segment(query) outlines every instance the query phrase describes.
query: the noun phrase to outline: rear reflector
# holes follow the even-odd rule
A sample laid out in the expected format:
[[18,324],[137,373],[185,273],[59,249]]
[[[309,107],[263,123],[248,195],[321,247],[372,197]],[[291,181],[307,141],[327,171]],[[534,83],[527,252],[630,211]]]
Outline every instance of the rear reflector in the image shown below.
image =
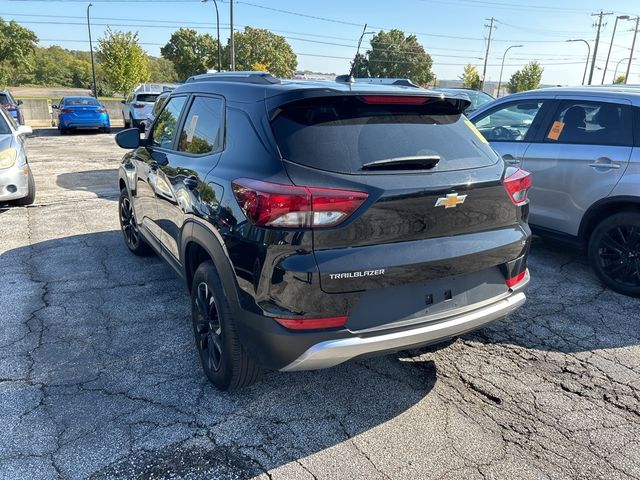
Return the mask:
[[342,328],[346,323],[348,316],[338,316],[336,317],[315,318],[307,319],[289,319],[277,318],[275,319],[278,323],[286,328],[293,330],[312,330],[336,328]]
[[378,95],[374,96],[363,96],[359,98],[366,103],[371,104],[393,104],[416,105],[420,105],[425,103],[429,101],[429,97],[413,96],[406,96],[384,95]]
[[506,279],[506,285],[510,288],[514,287],[515,286],[524,280],[527,272],[526,270],[513,277],[508,279]]
[[524,170],[517,168],[510,167],[507,170],[504,181],[504,186],[508,193],[512,201],[516,205],[524,205],[527,201],[527,195],[532,183],[531,180],[531,174]]
[[323,188],[277,184],[244,178],[240,178],[232,182],[233,192],[239,205],[247,218],[254,225],[268,227],[291,228],[323,228],[335,226],[341,223],[357,210],[368,197],[366,193],[353,191]]

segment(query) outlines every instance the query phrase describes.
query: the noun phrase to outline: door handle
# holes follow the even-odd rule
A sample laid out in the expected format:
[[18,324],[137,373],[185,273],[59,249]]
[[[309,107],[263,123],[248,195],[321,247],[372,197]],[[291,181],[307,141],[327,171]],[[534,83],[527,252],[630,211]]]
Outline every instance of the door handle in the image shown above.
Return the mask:
[[510,154],[506,154],[502,156],[503,160],[505,161],[511,165],[516,165],[520,164],[520,160],[517,159]]
[[589,164],[590,167],[596,169],[619,169],[621,164],[615,163],[610,159],[608,158],[599,158],[594,162]]

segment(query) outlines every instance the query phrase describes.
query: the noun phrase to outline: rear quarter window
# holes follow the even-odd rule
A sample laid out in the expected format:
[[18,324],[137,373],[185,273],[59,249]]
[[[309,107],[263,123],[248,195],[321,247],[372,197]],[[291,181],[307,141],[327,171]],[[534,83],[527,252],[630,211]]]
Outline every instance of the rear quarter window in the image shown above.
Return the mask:
[[465,116],[446,110],[438,100],[421,105],[378,104],[370,105],[353,96],[320,98],[295,102],[282,106],[272,122],[273,132],[283,158],[309,167],[342,173],[363,173],[363,164],[400,157],[427,156],[439,156],[440,160],[434,171],[449,171],[491,165],[498,161],[496,154],[465,122]]

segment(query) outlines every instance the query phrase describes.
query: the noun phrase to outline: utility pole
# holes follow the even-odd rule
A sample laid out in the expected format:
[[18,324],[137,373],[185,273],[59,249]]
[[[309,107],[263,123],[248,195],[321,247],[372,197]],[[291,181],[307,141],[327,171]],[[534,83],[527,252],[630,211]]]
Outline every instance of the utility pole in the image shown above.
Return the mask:
[[604,16],[612,15],[612,12],[605,13],[601,10],[600,13],[595,13],[591,15],[599,17],[597,28],[597,33],[596,37],[593,57],[588,81],[588,85],[591,85],[593,77],[597,55],[601,29],[602,27],[602,21]]
[[490,19],[485,19],[490,21],[490,24],[484,26],[489,28],[489,32],[486,52],[484,61],[482,78],[481,87],[481,91],[483,90],[485,81],[487,65],[489,54],[492,36],[493,29],[495,28],[494,25],[495,18],[491,17]]
[[235,72],[235,54],[234,33],[234,27],[233,4],[233,0],[230,0],[230,70]]
[[637,18],[636,16],[636,22],[635,26],[633,39],[632,44],[629,61],[626,72],[625,79],[624,83],[627,84],[633,57],[635,48],[636,37],[637,37],[640,19],[639,15]]

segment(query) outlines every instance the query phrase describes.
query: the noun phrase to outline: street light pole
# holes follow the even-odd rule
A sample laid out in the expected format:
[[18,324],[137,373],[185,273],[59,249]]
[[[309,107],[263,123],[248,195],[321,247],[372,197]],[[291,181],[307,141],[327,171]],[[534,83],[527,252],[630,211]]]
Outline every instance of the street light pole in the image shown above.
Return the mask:
[[587,59],[585,64],[585,68],[582,81],[582,85],[584,85],[588,68],[590,58],[591,54],[591,48],[589,42],[583,39],[569,39],[571,40],[566,40],[566,42],[584,42],[587,46],[588,50]]
[[92,77],[93,81],[92,88],[93,94],[97,99],[97,94],[96,75],[95,70],[94,55],[92,45],[92,40],[90,24],[90,16],[89,16],[91,4],[90,2],[87,7],[87,22],[89,39],[90,47],[90,52],[92,71]]
[[234,32],[234,25],[233,4],[233,0],[230,0],[230,67],[231,71],[235,71],[235,53]]
[[624,83],[627,84],[631,66],[632,60],[632,58],[634,54],[636,38],[638,33],[638,29],[640,20],[640,16],[639,16],[635,19],[636,21],[633,39],[632,44],[629,61],[628,64],[625,76],[625,80]]
[[614,25],[611,41],[608,52],[604,68],[602,80],[601,84],[604,84],[605,79],[608,65],[613,45],[615,37],[617,26],[618,20],[622,19],[623,20],[628,20],[631,18],[627,15],[623,15],[621,16],[616,16],[616,19]]
[[522,45],[513,45],[508,47],[505,51],[503,55],[500,73],[498,86],[497,89],[496,98],[499,98],[500,93],[501,83],[506,55],[509,50],[513,48],[520,48],[524,46]]
[[[614,73],[613,82],[614,84],[617,77],[617,75],[618,69],[621,63],[626,61],[630,59],[625,57],[619,61],[618,60]],[[633,57],[635,58],[631,58],[631,60],[635,60],[637,58]]]
[[[219,73],[221,70],[221,54],[220,33],[219,12],[216,0],[212,0],[215,7],[216,15],[216,19],[217,41],[217,69]],[[202,0],[204,4],[209,0]]]

